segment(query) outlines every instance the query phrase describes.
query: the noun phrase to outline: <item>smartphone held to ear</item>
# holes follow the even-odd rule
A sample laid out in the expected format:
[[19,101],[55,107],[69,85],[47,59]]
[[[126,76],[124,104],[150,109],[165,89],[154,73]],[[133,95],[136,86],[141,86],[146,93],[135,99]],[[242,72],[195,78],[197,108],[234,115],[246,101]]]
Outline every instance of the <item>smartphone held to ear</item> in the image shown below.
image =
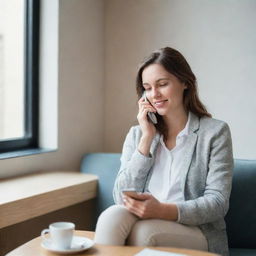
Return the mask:
[[[153,124],[157,124],[157,119],[155,113],[151,112],[148,112],[147,114],[149,119]],[[146,102],[148,102],[146,95],[146,93],[144,90],[143,97]]]

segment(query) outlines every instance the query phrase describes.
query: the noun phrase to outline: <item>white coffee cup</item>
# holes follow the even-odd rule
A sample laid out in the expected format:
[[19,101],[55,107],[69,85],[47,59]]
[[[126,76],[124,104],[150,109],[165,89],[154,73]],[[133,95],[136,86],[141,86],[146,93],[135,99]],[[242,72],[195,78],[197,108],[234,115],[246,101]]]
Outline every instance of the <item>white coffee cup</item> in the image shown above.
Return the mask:
[[[64,250],[69,248],[70,250],[73,237],[74,230],[75,228],[75,224],[70,222],[56,222],[51,224],[50,224],[48,229],[46,229],[42,230],[41,235],[44,241],[48,241],[54,249]],[[50,235],[50,239],[45,237],[45,236],[48,232]]]

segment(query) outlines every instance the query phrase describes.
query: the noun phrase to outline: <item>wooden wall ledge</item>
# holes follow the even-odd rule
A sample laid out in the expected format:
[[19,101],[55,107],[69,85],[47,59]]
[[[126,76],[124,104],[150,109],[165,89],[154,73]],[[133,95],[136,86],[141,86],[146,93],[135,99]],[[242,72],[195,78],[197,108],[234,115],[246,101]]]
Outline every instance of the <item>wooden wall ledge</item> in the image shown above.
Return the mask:
[[79,203],[96,197],[97,183],[98,178],[94,175],[75,172],[53,172],[49,173],[39,173],[0,181],[0,228],[15,224],[53,211]]

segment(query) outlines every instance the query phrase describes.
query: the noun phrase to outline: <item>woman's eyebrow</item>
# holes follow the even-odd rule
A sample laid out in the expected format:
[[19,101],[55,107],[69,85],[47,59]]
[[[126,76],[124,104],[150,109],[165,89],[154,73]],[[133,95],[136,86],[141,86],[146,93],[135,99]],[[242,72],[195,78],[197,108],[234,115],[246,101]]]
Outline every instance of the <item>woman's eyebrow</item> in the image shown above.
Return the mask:
[[[169,78],[160,78],[156,80],[156,84],[157,83],[163,80],[169,80]],[[144,85],[150,85],[150,84],[146,82],[144,83],[142,84]]]
[[159,82],[163,80],[169,80],[169,78],[160,78],[155,82]]

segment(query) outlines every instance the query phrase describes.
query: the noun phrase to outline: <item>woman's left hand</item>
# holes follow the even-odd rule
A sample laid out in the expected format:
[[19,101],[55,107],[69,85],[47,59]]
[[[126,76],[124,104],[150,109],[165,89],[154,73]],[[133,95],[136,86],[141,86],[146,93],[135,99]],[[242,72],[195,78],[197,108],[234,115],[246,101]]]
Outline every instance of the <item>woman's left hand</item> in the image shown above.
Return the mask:
[[143,219],[156,218],[162,218],[160,217],[161,207],[161,203],[149,193],[143,193],[136,195],[136,199],[127,196],[123,196],[124,205],[130,212]]

